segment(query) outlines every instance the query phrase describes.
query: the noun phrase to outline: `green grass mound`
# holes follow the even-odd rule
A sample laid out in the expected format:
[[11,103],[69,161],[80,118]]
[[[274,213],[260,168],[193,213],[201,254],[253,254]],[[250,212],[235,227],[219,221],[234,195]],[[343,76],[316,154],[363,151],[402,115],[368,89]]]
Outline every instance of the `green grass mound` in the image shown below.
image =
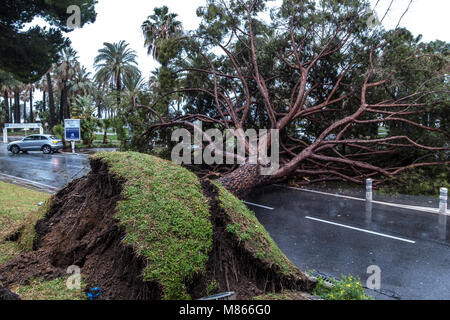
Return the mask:
[[207,200],[203,195],[200,183],[195,175],[187,170],[170,162],[153,156],[133,152],[123,153],[99,153],[93,157],[107,163],[110,173],[126,180],[123,192],[125,200],[118,202],[118,212],[116,216],[120,221],[120,225],[125,228],[126,236],[124,242],[133,246],[139,255],[145,256],[149,264],[144,270],[143,277],[144,281],[158,281],[163,287],[166,299],[188,298],[184,284],[184,280],[203,270],[207,261],[212,242],[212,228],[209,218],[209,211]]

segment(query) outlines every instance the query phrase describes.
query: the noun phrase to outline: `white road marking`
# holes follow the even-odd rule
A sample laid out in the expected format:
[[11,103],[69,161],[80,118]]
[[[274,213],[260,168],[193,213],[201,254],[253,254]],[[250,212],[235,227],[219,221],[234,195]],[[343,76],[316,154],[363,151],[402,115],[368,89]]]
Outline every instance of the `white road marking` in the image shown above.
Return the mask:
[[376,235],[393,239],[410,243],[414,244],[416,242],[411,240],[410,240],[381,233],[376,232],[364,229],[354,227],[337,223],[308,216],[304,218],[320,222],[329,224],[346,228],[350,229],[367,233]]
[[263,208],[269,210],[274,210],[274,208],[262,205],[249,202],[245,201],[243,201],[244,203],[249,205],[258,207]]
[[[413,210],[432,213],[439,214],[439,209],[437,208],[426,207],[407,205],[391,203],[387,202],[377,201],[372,201],[372,203],[377,204],[388,206],[397,207],[405,209]],[[275,184],[275,186],[290,189],[292,190],[308,192],[342,198],[359,201],[366,201],[366,198],[359,198],[348,196],[336,194],[313,190],[299,188]],[[447,210],[447,214],[450,215],[450,210]]]

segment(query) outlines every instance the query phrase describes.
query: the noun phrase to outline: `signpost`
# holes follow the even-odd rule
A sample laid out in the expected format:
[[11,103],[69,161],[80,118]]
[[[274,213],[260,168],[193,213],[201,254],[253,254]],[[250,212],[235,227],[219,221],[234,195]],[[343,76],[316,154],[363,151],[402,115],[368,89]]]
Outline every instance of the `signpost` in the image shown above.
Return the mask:
[[65,136],[65,140],[71,142],[72,152],[73,153],[75,153],[75,141],[80,141],[81,139],[81,128],[80,119],[66,119],[64,120]]

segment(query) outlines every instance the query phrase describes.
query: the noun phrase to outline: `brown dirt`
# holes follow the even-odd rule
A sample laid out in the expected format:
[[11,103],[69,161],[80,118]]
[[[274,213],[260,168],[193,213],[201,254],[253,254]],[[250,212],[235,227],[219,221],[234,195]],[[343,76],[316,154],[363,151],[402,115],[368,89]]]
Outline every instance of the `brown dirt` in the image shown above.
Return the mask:
[[[116,204],[121,198],[123,182],[110,175],[105,164],[98,160],[91,160],[92,171],[85,177],[75,180],[53,197],[48,214],[35,225],[37,234],[32,251],[0,266],[0,282],[8,288],[13,284],[28,284],[30,279],[39,277],[48,280],[67,275],[66,271],[69,266],[76,265],[80,267],[87,288],[98,287],[103,291],[98,299],[130,300],[145,299],[159,299],[163,296],[160,286],[154,282],[143,282],[140,275],[147,262],[135,253],[132,247],[122,244],[124,233],[114,216],[116,212]],[[208,284],[213,280],[217,281],[219,292],[236,291],[238,299],[248,299],[266,292],[277,292],[287,289],[311,292],[314,283],[306,277],[282,276],[275,267],[268,265],[257,259],[230,233],[225,230],[230,219],[218,204],[218,188],[205,179],[202,183],[204,193],[208,198],[211,209],[211,219],[214,233],[213,248],[204,273],[196,276],[186,284],[190,295],[194,299],[206,296]]]
[[275,266],[264,263],[259,259],[255,258],[251,252],[237,239],[235,235],[226,230],[226,226],[232,222],[230,218],[220,206],[218,198],[218,188],[208,180],[202,180],[202,186],[203,192],[209,200],[209,205],[211,209],[211,220],[213,227],[213,249],[206,267],[206,273],[201,277],[196,279],[196,287],[190,289],[197,296],[205,296],[206,292],[199,291],[198,288],[206,288],[205,284],[212,279],[216,280],[219,286],[219,292],[230,291],[235,291],[238,299],[251,299],[255,296],[269,292],[275,293],[287,289],[311,292],[315,282],[300,273],[296,275],[286,276],[281,274],[280,270]]

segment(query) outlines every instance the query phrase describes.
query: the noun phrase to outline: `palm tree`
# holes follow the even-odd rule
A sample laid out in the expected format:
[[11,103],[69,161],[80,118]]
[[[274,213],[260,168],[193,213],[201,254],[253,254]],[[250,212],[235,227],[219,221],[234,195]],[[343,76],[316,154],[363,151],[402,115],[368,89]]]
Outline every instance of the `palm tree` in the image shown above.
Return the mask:
[[137,67],[136,57],[137,58],[136,52],[128,47],[129,44],[122,40],[118,43],[104,43],[104,47],[98,51],[99,53],[94,60],[94,64],[96,71],[95,80],[104,87],[110,86],[116,89],[116,93],[117,107],[119,107],[121,100],[120,95],[124,78],[132,76],[140,73]]
[[68,96],[71,85],[70,81],[72,80],[78,68],[80,68],[80,65],[78,61],[77,51],[70,47],[65,47],[60,53],[60,60],[58,65],[55,71],[57,78],[57,86],[61,93],[60,98],[60,121],[70,118],[70,108],[68,100]]
[[82,66],[80,68],[76,68],[72,81],[72,86],[70,87],[69,94],[72,99],[78,96],[84,96],[89,94],[93,94],[95,90],[95,87],[90,77],[91,73],[87,71],[86,67]]
[[143,88],[144,88],[145,82],[141,75],[137,74],[129,77],[125,77],[124,82],[125,89],[125,94],[126,96],[129,100],[132,107],[136,104],[138,97],[139,93],[142,92]]
[[42,106],[42,110],[39,111],[45,112],[46,111],[47,103],[47,93],[49,90],[48,82],[47,81],[46,76],[43,76],[36,86],[40,91],[42,91],[43,96],[42,99],[43,103]]
[[13,113],[14,115],[14,123],[20,123],[21,116],[20,107],[20,96],[22,92],[24,89],[24,84],[16,80],[15,80],[11,87],[12,90],[14,94],[14,109]]
[[167,6],[165,6],[158,8],[154,8],[154,14],[149,16],[146,21],[142,24],[142,30],[144,35],[145,41],[145,45],[148,49],[148,54],[153,56],[152,57],[158,61],[158,56],[162,41],[166,40],[176,35],[180,34],[182,30],[182,26],[181,22],[177,21],[176,18],[178,15],[174,13],[169,13],[169,10]]
[[3,95],[5,112],[5,122],[8,123],[13,120],[12,119],[11,112],[12,106],[10,102],[10,100],[12,97],[12,93],[13,91],[12,86],[14,82],[13,78],[3,79],[2,84],[0,90]]

